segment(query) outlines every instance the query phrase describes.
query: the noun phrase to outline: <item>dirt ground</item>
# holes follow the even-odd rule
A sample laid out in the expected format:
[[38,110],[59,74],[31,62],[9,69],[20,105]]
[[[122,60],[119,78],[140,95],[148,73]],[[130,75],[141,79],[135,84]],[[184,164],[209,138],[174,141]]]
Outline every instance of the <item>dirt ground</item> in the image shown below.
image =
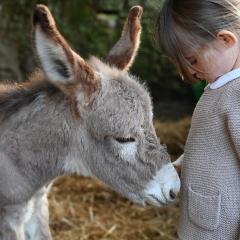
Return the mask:
[[[74,176],[60,178],[56,181],[53,186],[49,196],[50,204],[50,224],[54,240],[135,240],[173,240],[177,239],[176,230],[179,217],[179,205],[178,200],[174,205],[164,208],[149,207],[145,208],[131,202],[110,189],[99,181],[93,179]],[[190,124],[190,117],[177,122],[162,122],[156,121],[155,126],[157,133],[161,138],[161,142],[167,145],[170,152],[174,159],[182,152]]]

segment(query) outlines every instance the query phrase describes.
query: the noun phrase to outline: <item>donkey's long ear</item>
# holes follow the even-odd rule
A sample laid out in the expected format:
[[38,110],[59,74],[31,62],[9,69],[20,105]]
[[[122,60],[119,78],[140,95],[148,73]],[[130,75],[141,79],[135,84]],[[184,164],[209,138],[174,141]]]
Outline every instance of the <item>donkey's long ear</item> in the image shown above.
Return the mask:
[[115,66],[120,69],[128,70],[131,66],[135,58],[140,44],[141,26],[141,17],[143,12],[143,8],[140,6],[135,6],[130,9],[130,10],[120,39],[110,51],[106,57],[105,57],[104,61],[111,65]]
[[96,87],[96,77],[93,70],[91,68],[83,59],[72,50],[65,40],[61,35],[57,29],[55,22],[49,10],[46,6],[42,5],[37,5],[33,17],[35,46],[41,63],[44,71],[50,81],[64,91],[72,95],[74,90],[81,88],[82,91],[88,95],[94,91]]

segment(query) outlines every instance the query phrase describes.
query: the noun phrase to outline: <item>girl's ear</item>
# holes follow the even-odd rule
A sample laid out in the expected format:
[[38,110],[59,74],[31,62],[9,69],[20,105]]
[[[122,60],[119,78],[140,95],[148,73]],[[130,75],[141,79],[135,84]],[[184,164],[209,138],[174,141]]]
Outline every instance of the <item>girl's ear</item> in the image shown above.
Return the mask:
[[217,39],[218,39],[224,42],[225,46],[230,47],[232,46],[238,42],[238,38],[237,38],[236,34],[233,33],[233,32],[226,30],[221,30],[217,35]]

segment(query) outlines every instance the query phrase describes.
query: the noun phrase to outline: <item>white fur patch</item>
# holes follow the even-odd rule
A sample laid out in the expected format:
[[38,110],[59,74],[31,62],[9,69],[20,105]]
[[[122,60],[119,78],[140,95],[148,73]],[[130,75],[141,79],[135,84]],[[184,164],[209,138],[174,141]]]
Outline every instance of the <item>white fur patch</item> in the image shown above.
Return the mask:
[[68,69],[69,72],[72,77],[73,75],[72,70],[62,46],[52,41],[44,35],[41,30],[37,28],[35,36],[36,40],[36,46],[43,68],[50,80],[58,82],[63,83],[67,81],[72,81],[74,77],[67,78],[67,79],[60,75],[58,71],[56,71],[56,66],[55,66],[53,61],[52,60],[53,58],[58,59],[64,63]]
[[25,229],[27,236],[28,234],[29,239],[36,239],[36,235],[39,227],[39,223],[36,217],[34,216],[33,215],[30,222],[26,224],[26,229]]
[[91,172],[90,171],[80,158],[78,158],[70,154],[70,156],[69,154],[65,160],[65,161],[63,169],[65,173],[76,173],[83,176],[92,176]]
[[28,201],[30,202],[28,202],[24,216],[24,221],[25,223],[29,221],[31,218],[33,214],[34,209],[34,205],[32,200],[32,199]]
[[176,199],[172,199],[170,195],[170,191],[171,191],[177,195],[180,189],[180,180],[178,175],[175,169],[172,164],[173,163],[169,163],[161,168],[157,173],[152,181],[148,183],[147,187],[146,185],[145,193],[149,203],[159,206],[163,206],[169,203],[174,201]]
[[122,158],[127,161],[131,162],[135,160],[136,159],[137,147],[137,143],[135,142],[131,142],[133,143],[125,143],[121,145],[119,152]]
[[48,227],[49,222],[48,207],[47,193],[49,189],[51,186],[51,184],[47,187],[42,188],[39,192],[38,191],[28,203],[24,218],[25,229],[26,239],[33,240],[38,240],[42,239],[42,234],[39,232],[41,232],[43,228]]
[[30,239],[35,239],[35,235],[39,226],[38,225],[36,217],[34,215],[34,211],[37,211],[34,208],[33,200],[31,199],[28,203],[26,209],[26,211],[24,217],[25,231],[29,238]]

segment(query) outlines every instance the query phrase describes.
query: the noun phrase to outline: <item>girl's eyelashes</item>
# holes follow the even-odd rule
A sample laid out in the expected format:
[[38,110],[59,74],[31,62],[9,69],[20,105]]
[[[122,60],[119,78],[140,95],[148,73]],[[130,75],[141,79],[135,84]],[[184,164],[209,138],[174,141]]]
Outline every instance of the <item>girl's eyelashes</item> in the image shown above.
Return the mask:
[[190,60],[190,64],[192,65],[196,65],[197,63],[197,59],[192,59],[194,60]]
[[198,61],[197,62],[197,58],[193,56],[188,56],[190,57],[185,57],[186,59],[190,64],[191,65],[196,65]]

